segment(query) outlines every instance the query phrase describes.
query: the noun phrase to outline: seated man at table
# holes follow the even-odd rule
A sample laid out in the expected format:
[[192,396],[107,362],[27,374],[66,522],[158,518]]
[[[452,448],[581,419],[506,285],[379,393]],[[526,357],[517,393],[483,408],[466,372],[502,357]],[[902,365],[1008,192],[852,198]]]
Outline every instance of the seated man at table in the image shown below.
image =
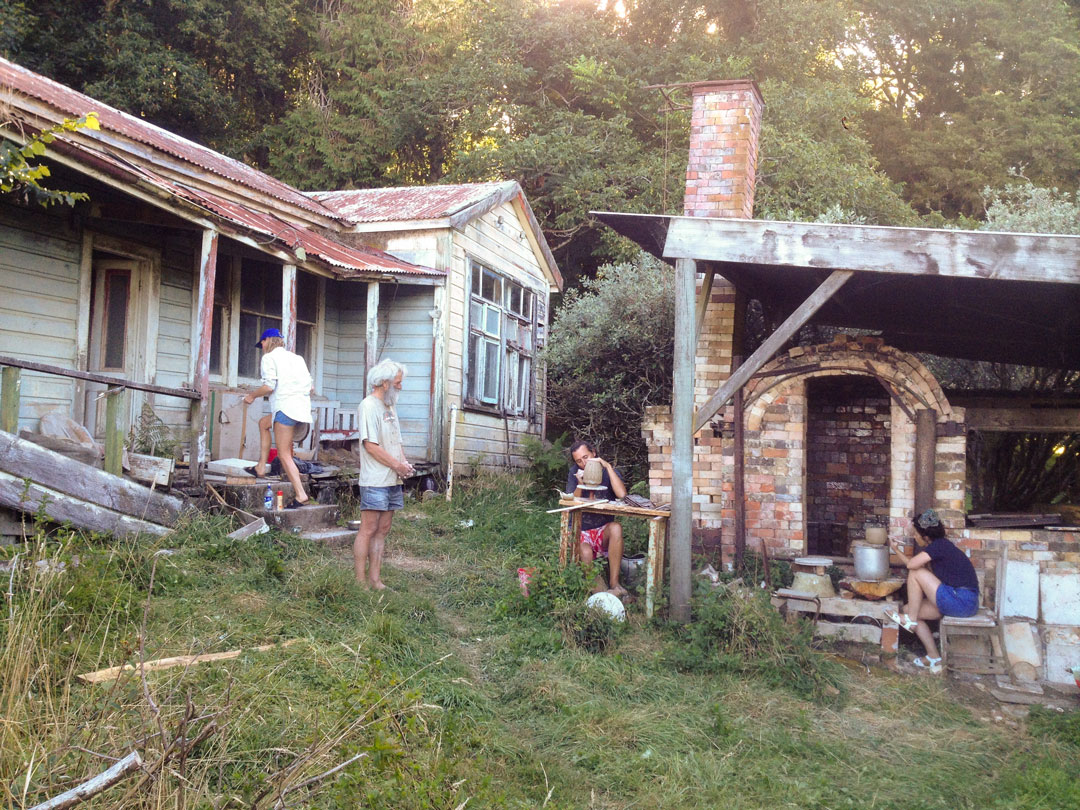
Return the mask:
[[[570,449],[571,461],[567,481],[567,491],[577,497],[591,497],[597,500],[617,500],[626,496],[627,490],[621,476],[611,464],[598,456],[594,446],[590,442],[580,440],[573,443]],[[621,598],[628,594],[619,581],[623,547],[622,527],[610,516],[586,512],[581,515],[581,531],[578,540],[580,556],[583,564],[588,566],[598,557],[608,557],[609,566],[609,592]],[[581,490],[581,481],[588,459],[597,459],[603,468],[601,490]]]

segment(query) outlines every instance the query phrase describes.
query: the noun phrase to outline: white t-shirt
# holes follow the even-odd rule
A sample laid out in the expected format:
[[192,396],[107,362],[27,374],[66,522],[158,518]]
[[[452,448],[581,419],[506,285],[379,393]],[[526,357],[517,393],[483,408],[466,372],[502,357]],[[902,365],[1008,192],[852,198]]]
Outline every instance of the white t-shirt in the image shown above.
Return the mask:
[[381,398],[369,394],[358,406],[358,417],[360,437],[360,470],[358,484],[362,486],[386,487],[401,484],[401,479],[394,470],[377,461],[364,447],[364,440],[376,443],[393,458],[398,459],[403,458],[400,430],[396,410],[386,405]]
[[312,379],[304,360],[300,355],[291,352],[282,347],[278,347],[261,357],[261,383],[273,388],[270,397],[270,408],[272,416],[280,410],[289,418],[299,422],[311,423],[312,419],[310,394],[312,383]]

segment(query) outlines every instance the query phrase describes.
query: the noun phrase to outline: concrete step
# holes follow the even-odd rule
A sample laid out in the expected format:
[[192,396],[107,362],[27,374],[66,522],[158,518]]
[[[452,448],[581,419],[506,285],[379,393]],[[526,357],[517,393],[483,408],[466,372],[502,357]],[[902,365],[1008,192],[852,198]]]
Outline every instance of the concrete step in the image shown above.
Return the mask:
[[310,541],[331,547],[340,547],[351,546],[356,536],[356,532],[350,529],[338,527],[319,530],[306,531],[301,532],[301,536]]

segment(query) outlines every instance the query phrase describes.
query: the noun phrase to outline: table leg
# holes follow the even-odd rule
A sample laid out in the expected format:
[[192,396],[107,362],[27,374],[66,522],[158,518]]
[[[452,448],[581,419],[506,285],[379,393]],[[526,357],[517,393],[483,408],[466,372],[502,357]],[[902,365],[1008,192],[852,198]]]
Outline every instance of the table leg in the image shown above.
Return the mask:
[[649,522],[648,547],[646,575],[646,599],[645,610],[646,618],[651,618],[654,612],[656,595],[662,582],[662,576],[664,528],[663,522],[654,519]]
[[571,514],[568,512],[562,512],[561,517],[560,534],[559,561],[560,567],[566,567],[569,545],[571,522]]

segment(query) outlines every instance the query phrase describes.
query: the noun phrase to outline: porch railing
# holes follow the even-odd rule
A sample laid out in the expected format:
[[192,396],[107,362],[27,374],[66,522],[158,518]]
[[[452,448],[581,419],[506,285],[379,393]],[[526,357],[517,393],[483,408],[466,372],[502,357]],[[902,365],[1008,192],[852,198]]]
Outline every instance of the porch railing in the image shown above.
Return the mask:
[[[202,404],[201,395],[195,391],[143,383],[95,373],[64,368],[0,355],[0,430],[10,433],[17,433],[20,401],[20,376],[23,369],[106,385],[106,422],[104,470],[116,475],[122,474],[122,456],[124,433],[122,429],[122,415],[125,411],[126,390],[136,390],[192,400],[193,408]],[[192,433],[191,458],[191,471],[195,477],[199,477],[198,463],[199,455],[197,451],[199,439],[197,430]]]

